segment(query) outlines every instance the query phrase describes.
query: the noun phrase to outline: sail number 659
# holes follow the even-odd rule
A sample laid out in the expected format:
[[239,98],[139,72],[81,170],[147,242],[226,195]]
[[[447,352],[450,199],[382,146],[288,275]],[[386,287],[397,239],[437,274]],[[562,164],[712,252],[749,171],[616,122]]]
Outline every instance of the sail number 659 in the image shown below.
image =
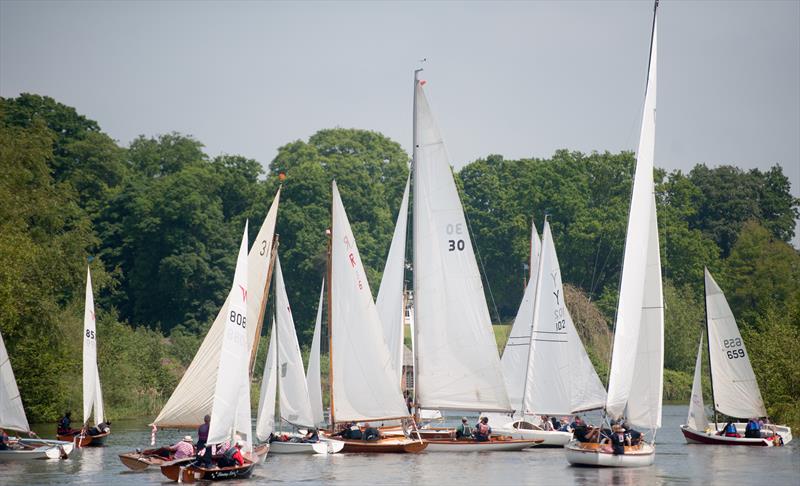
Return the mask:
[[[448,251],[456,251],[454,250],[463,251],[465,248],[465,241],[462,239],[448,239]],[[463,234],[463,223],[457,223],[455,224],[447,224],[445,228],[447,235],[459,235]]]

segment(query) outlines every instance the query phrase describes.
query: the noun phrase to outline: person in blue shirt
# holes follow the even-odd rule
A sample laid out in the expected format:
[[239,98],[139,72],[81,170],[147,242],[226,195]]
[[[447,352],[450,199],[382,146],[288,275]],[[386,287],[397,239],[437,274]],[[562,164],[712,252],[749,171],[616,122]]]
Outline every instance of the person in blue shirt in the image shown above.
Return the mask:
[[746,426],[745,433],[745,438],[761,438],[761,426],[756,418],[751,418],[748,422]]

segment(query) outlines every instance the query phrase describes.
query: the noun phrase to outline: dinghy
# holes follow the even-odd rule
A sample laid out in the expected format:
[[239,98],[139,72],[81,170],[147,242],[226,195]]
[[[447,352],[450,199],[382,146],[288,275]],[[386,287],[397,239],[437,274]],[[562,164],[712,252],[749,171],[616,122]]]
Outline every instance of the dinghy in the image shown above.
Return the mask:
[[[331,433],[337,429],[337,424],[348,424],[352,422],[375,422],[410,419],[397,379],[394,367],[390,362],[390,352],[383,336],[381,323],[351,227],[335,181],[332,182],[332,219],[328,265],[328,311],[330,361]],[[345,452],[417,452],[425,448],[423,441],[400,437],[370,441],[343,439]]]
[[218,445],[228,441],[232,447],[241,445],[241,451],[245,463],[222,467],[212,464],[204,464],[191,458],[177,460],[161,465],[161,473],[172,481],[187,482],[240,478],[250,477],[258,459],[252,448],[252,428],[250,410],[249,360],[251,348],[248,338],[248,232],[246,223],[240,247],[232,286],[227,298],[224,315],[228,317],[224,324],[221,347],[217,364],[218,377],[214,382],[207,446]]
[[122,453],[118,456],[123,465],[134,471],[142,471],[147,469],[151,466],[159,466],[175,460],[174,455],[170,455],[165,457],[158,453],[162,450],[158,448],[154,448],[152,449],[141,450],[132,452]]
[[706,327],[708,338],[709,368],[715,419],[714,424],[709,424],[706,416],[702,393],[702,335],[698,349],[689,412],[686,424],[680,426],[687,443],[698,444],[761,446],[773,446],[787,444],[792,440],[791,428],[783,425],[766,425],[761,432],[761,437],[745,438],[746,422],[734,422],[739,437],[727,436],[722,432],[726,424],[722,424],[715,418],[718,411],[730,417],[753,418],[766,417],[766,411],[744,342],[741,337],[734,317],[723,292],[706,268],[704,282],[705,293]]
[[[14,431],[33,435],[28,422],[2,334],[0,334],[0,428],[9,431]],[[5,450],[0,450],[0,462],[37,459],[52,459],[67,458],[74,447],[71,441],[48,440],[16,437],[9,437],[9,448]]]
[[[103,399],[97,363],[97,336],[94,304],[90,270],[87,267],[87,279],[85,299],[83,343],[83,425],[79,434],[71,435],[57,435],[58,439],[64,441],[73,441],[76,447],[97,446],[102,446],[110,433],[110,429],[105,424]],[[95,427],[88,427],[93,411]],[[103,431],[99,429],[102,425]]]
[[[274,435],[275,389],[278,391],[280,408],[279,419],[297,429],[312,429],[316,426],[309,395],[301,354],[286,290],[279,258],[276,258],[275,273],[275,320],[273,325],[264,376],[267,381],[261,381],[264,392],[260,397],[256,434],[259,440],[268,441]],[[333,453],[340,451],[344,446],[340,441],[327,441],[330,443],[310,442],[303,442],[300,436],[295,435],[288,441],[274,440],[270,441],[270,450],[274,453],[302,454]]]
[[[229,316],[226,313],[228,306],[227,300],[220,309],[212,325],[189,366],[167,402],[151,425],[151,447],[156,444],[157,427],[196,430],[203,421],[204,416],[211,413],[214,389],[218,374],[218,368],[225,325]],[[248,264],[248,288],[253,289],[247,303],[248,315],[255,316],[253,323],[247,327],[247,338],[249,343],[250,369],[251,374],[258,344],[269,287],[277,244],[275,240],[275,227],[280,197],[280,190],[278,190],[261,226],[247,258]],[[132,464],[139,469],[143,463],[160,467],[164,461],[133,451],[119,455],[121,461],[128,467]],[[262,457],[268,452],[268,445],[258,445],[253,449],[257,456]]]
[[[508,413],[512,411],[503,379],[500,361],[475,256],[462,206],[453,177],[446,149],[423,88],[426,82],[419,79],[420,69],[414,73],[413,139],[413,206],[414,342],[415,404],[417,410],[495,412]],[[486,441],[439,439],[426,440],[428,451],[499,451],[534,446],[537,441],[493,438]]]
[[649,443],[644,435],[638,445],[625,448],[624,454],[614,455],[608,446],[574,440],[564,447],[569,464],[585,466],[634,467],[651,465],[655,458],[655,432],[661,425],[664,344],[663,339],[664,315],[660,257],[653,172],[655,133],[657,39],[656,15],[658,4],[656,0],[653,18],[649,70],[626,237],[607,396],[604,410],[605,417],[615,420],[626,419],[628,425],[650,433]]
[[535,265],[502,357],[503,373],[510,400],[517,411],[513,416],[517,419],[493,429],[493,433],[521,439],[540,439],[544,441],[541,446],[562,447],[571,440],[573,433],[544,429],[539,415],[561,416],[602,408],[605,402],[606,393],[582,343],[566,306],[559,264],[549,223],[545,220],[541,244],[534,226],[532,230],[532,261]]

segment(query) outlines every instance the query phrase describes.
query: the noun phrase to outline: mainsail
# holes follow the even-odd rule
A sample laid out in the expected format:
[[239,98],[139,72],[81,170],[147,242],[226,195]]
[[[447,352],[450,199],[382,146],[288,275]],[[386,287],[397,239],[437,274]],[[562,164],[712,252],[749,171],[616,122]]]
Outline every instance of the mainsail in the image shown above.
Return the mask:
[[335,180],[332,184],[332,220],[330,301],[331,311],[331,321],[330,325],[332,372],[331,380],[333,421],[357,421],[408,417],[408,413],[390,361],[390,354],[383,337],[381,322],[373,300],[366,274]]
[[766,416],[766,412],[757,382],[743,341],[734,317],[722,291],[707,269],[705,269],[705,286],[706,314],[710,361],[710,368],[715,410],[731,417],[746,418]]
[[404,294],[405,251],[408,207],[409,181],[407,181],[402,200],[381,283],[376,301],[376,305],[383,328],[383,334],[390,353],[390,362],[397,381],[397,388],[401,388],[404,340],[404,328],[403,324],[404,312]]
[[421,408],[449,410],[479,410],[489,412],[508,412],[512,410],[505,387],[495,339],[471,240],[444,143],[430,108],[421,82],[415,74],[414,113],[413,200],[414,273],[416,400]]
[[[230,303],[226,300],[189,366],[168,401],[152,424],[162,427],[194,427],[203,422],[203,417],[211,412],[214,386],[217,380],[219,359],[224,328],[227,319],[226,310]],[[248,287],[252,293],[247,304],[247,311],[251,318],[251,323],[247,328],[248,350],[253,348],[258,319],[262,314],[266,296],[264,290],[266,288],[280,195],[280,189],[272,203],[247,258],[248,262]]]
[[286,292],[280,261],[276,257],[275,272],[275,280],[276,298],[275,309],[277,321],[276,333],[271,336],[271,340],[277,340],[278,371],[280,413],[282,419],[297,426],[313,427],[315,422],[309,397],[309,392],[291,310]]
[[634,426],[654,429],[660,427],[663,365],[663,303],[653,177],[654,159],[657,63],[657,23],[654,15],[649,69],[628,223],[617,313],[606,410],[612,418],[621,418],[627,410],[629,422]]
[[97,361],[97,338],[93,294],[90,270],[87,267],[87,278],[85,298],[83,344],[83,423],[88,424],[94,410],[95,425],[104,421],[104,413]]
[[708,422],[705,411],[705,407],[703,398],[702,381],[702,350],[703,338],[701,334],[696,361],[690,402],[687,420],[687,425],[691,428],[698,431],[704,431],[708,426]]
[[310,353],[306,378],[308,388],[308,392],[315,424],[318,425],[324,423],[324,416],[322,398],[321,382],[320,359],[321,331],[323,306],[325,291],[325,283],[323,279],[319,300],[312,343]]
[[13,430],[23,432],[29,432],[30,428],[25,413],[23,405],[11,365],[8,353],[1,333],[0,336],[0,428]]
[[217,364],[219,376],[214,385],[210,427],[207,444],[218,444],[238,436],[249,444],[246,450],[251,450],[252,438],[250,412],[249,364],[250,344],[247,339],[248,295],[248,227],[246,223],[240,246],[232,287],[228,295],[225,311],[226,316],[219,359]]

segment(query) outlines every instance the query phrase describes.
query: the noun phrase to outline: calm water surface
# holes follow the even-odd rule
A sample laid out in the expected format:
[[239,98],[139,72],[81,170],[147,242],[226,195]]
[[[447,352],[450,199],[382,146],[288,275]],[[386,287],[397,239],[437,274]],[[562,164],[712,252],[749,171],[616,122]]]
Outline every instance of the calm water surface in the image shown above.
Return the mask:
[[[686,444],[678,427],[686,419],[686,405],[668,405],[664,407],[663,425],[658,435],[656,463],[651,467],[636,469],[595,469],[569,467],[562,450],[552,449],[491,453],[443,453],[309,456],[269,455],[265,463],[258,465],[252,479],[217,483],[228,485],[270,483],[290,485],[317,484],[437,485],[461,484],[468,486],[483,484],[575,484],[596,486],[608,484],[635,485],[684,484],[724,485],[755,484],[787,486],[800,484],[800,444],[796,442],[782,448],[703,446]],[[71,485],[98,484],[118,486],[145,484],[169,484],[157,469],[132,473],[119,462],[117,454],[149,445],[150,431],[139,422],[116,423],[106,447],[78,450],[66,461],[33,461],[25,463],[0,463],[0,484],[48,484]],[[159,431],[158,443],[175,442],[185,435],[185,431]],[[44,433],[48,426],[37,427]]]

